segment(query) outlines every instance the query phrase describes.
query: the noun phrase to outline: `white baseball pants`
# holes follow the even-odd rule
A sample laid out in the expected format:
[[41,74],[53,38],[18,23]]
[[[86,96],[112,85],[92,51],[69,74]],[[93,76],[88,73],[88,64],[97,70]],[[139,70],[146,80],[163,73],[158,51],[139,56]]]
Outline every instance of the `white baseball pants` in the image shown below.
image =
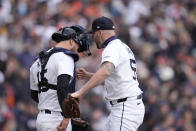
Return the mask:
[[[40,111],[37,117],[36,125],[37,131],[57,131],[57,127],[61,122],[63,119],[63,117],[60,112],[51,112],[51,114],[48,114],[43,111]],[[70,120],[67,128],[66,131],[72,131],[71,121]]]
[[117,103],[111,106],[111,112],[109,116],[108,117],[107,121],[103,130],[104,131],[137,131],[138,127],[142,124],[144,116],[145,110],[145,108],[142,99],[137,99],[137,97],[133,97],[135,98],[126,98],[128,99],[124,102]]

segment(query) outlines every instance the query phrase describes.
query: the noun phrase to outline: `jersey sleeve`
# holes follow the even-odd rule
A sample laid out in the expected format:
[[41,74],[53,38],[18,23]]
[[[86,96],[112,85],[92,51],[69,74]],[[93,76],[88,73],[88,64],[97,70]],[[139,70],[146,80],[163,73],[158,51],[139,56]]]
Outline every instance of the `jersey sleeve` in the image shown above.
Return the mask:
[[107,61],[113,63],[115,67],[115,68],[119,65],[119,61],[120,55],[118,47],[114,45],[113,47],[113,45],[111,46],[107,45],[110,47],[106,47],[103,52],[102,57],[102,59],[101,64],[102,64]]
[[38,90],[38,88],[33,76],[33,70],[31,66],[30,71],[30,89],[33,90],[39,91]]
[[69,76],[73,77],[74,71],[74,61],[72,57],[67,55],[63,53],[57,53],[58,55],[56,57],[57,60],[55,61],[56,65],[57,72],[57,76],[64,74],[71,75]]

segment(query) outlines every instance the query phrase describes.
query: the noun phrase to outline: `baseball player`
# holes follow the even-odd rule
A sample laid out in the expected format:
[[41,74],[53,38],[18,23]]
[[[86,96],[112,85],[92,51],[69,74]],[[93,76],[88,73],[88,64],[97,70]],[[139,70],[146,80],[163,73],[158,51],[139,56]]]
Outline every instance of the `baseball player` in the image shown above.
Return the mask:
[[32,99],[38,103],[39,114],[38,114],[36,123],[36,127],[38,131],[56,131],[54,130],[71,131],[72,129],[70,119],[65,116],[62,112],[62,105],[63,101],[67,96],[67,94],[75,91],[75,62],[78,61],[79,57],[77,53],[78,52],[88,51],[89,49],[88,39],[82,34],[85,30],[81,26],[75,25],[77,26],[66,27],[62,28],[59,32],[53,33],[52,38],[57,43],[55,47],[45,51],[40,52],[39,57],[32,65],[30,69],[30,83],[31,95]]
[[92,29],[90,32],[96,44],[98,49],[104,48],[102,55],[101,67],[95,74],[88,72],[83,68],[79,69],[77,72],[77,77],[80,79],[87,78],[91,79],[79,90],[71,95],[74,97],[79,98],[86,92],[92,88],[100,84],[104,83],[107,93],[106,99],[108,100],[111,105],[111,112],[108,118],[105,126],[103,131],[136,131],[141,124],[142,124],[145,110],[144,105],[142,101],[142,92],[138,86],[139,86],[136,73],[137,70],[136,65],[136,61],[133,53],[129,47],[120,40],[116,38],[115,33],[115,27],[111,19],[104,17],[99,17],[93,21],[92,25]]

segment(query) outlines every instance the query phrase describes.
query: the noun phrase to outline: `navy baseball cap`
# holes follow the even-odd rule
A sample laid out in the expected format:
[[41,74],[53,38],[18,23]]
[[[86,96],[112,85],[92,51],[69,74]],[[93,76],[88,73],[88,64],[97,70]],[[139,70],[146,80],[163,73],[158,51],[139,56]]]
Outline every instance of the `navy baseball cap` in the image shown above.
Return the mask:
[[115,30],[115,27],[113,21],[109,18],[102,16],[103,17],[99,17],[94,20],[92,24],[92,30],[88,31],[88,33],[93,33],[98,30]]

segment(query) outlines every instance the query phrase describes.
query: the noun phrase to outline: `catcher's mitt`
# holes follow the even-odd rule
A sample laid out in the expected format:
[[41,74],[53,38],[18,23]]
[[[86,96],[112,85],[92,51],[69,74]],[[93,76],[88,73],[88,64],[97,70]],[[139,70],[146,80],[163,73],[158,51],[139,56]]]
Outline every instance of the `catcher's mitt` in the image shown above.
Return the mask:
[[79,118],[80,116],[79,103],[79,99],[77,98],[72,97],[70,94],[68,94],[66,100],[65,98],[62,104],[62,111],[66,118]]

